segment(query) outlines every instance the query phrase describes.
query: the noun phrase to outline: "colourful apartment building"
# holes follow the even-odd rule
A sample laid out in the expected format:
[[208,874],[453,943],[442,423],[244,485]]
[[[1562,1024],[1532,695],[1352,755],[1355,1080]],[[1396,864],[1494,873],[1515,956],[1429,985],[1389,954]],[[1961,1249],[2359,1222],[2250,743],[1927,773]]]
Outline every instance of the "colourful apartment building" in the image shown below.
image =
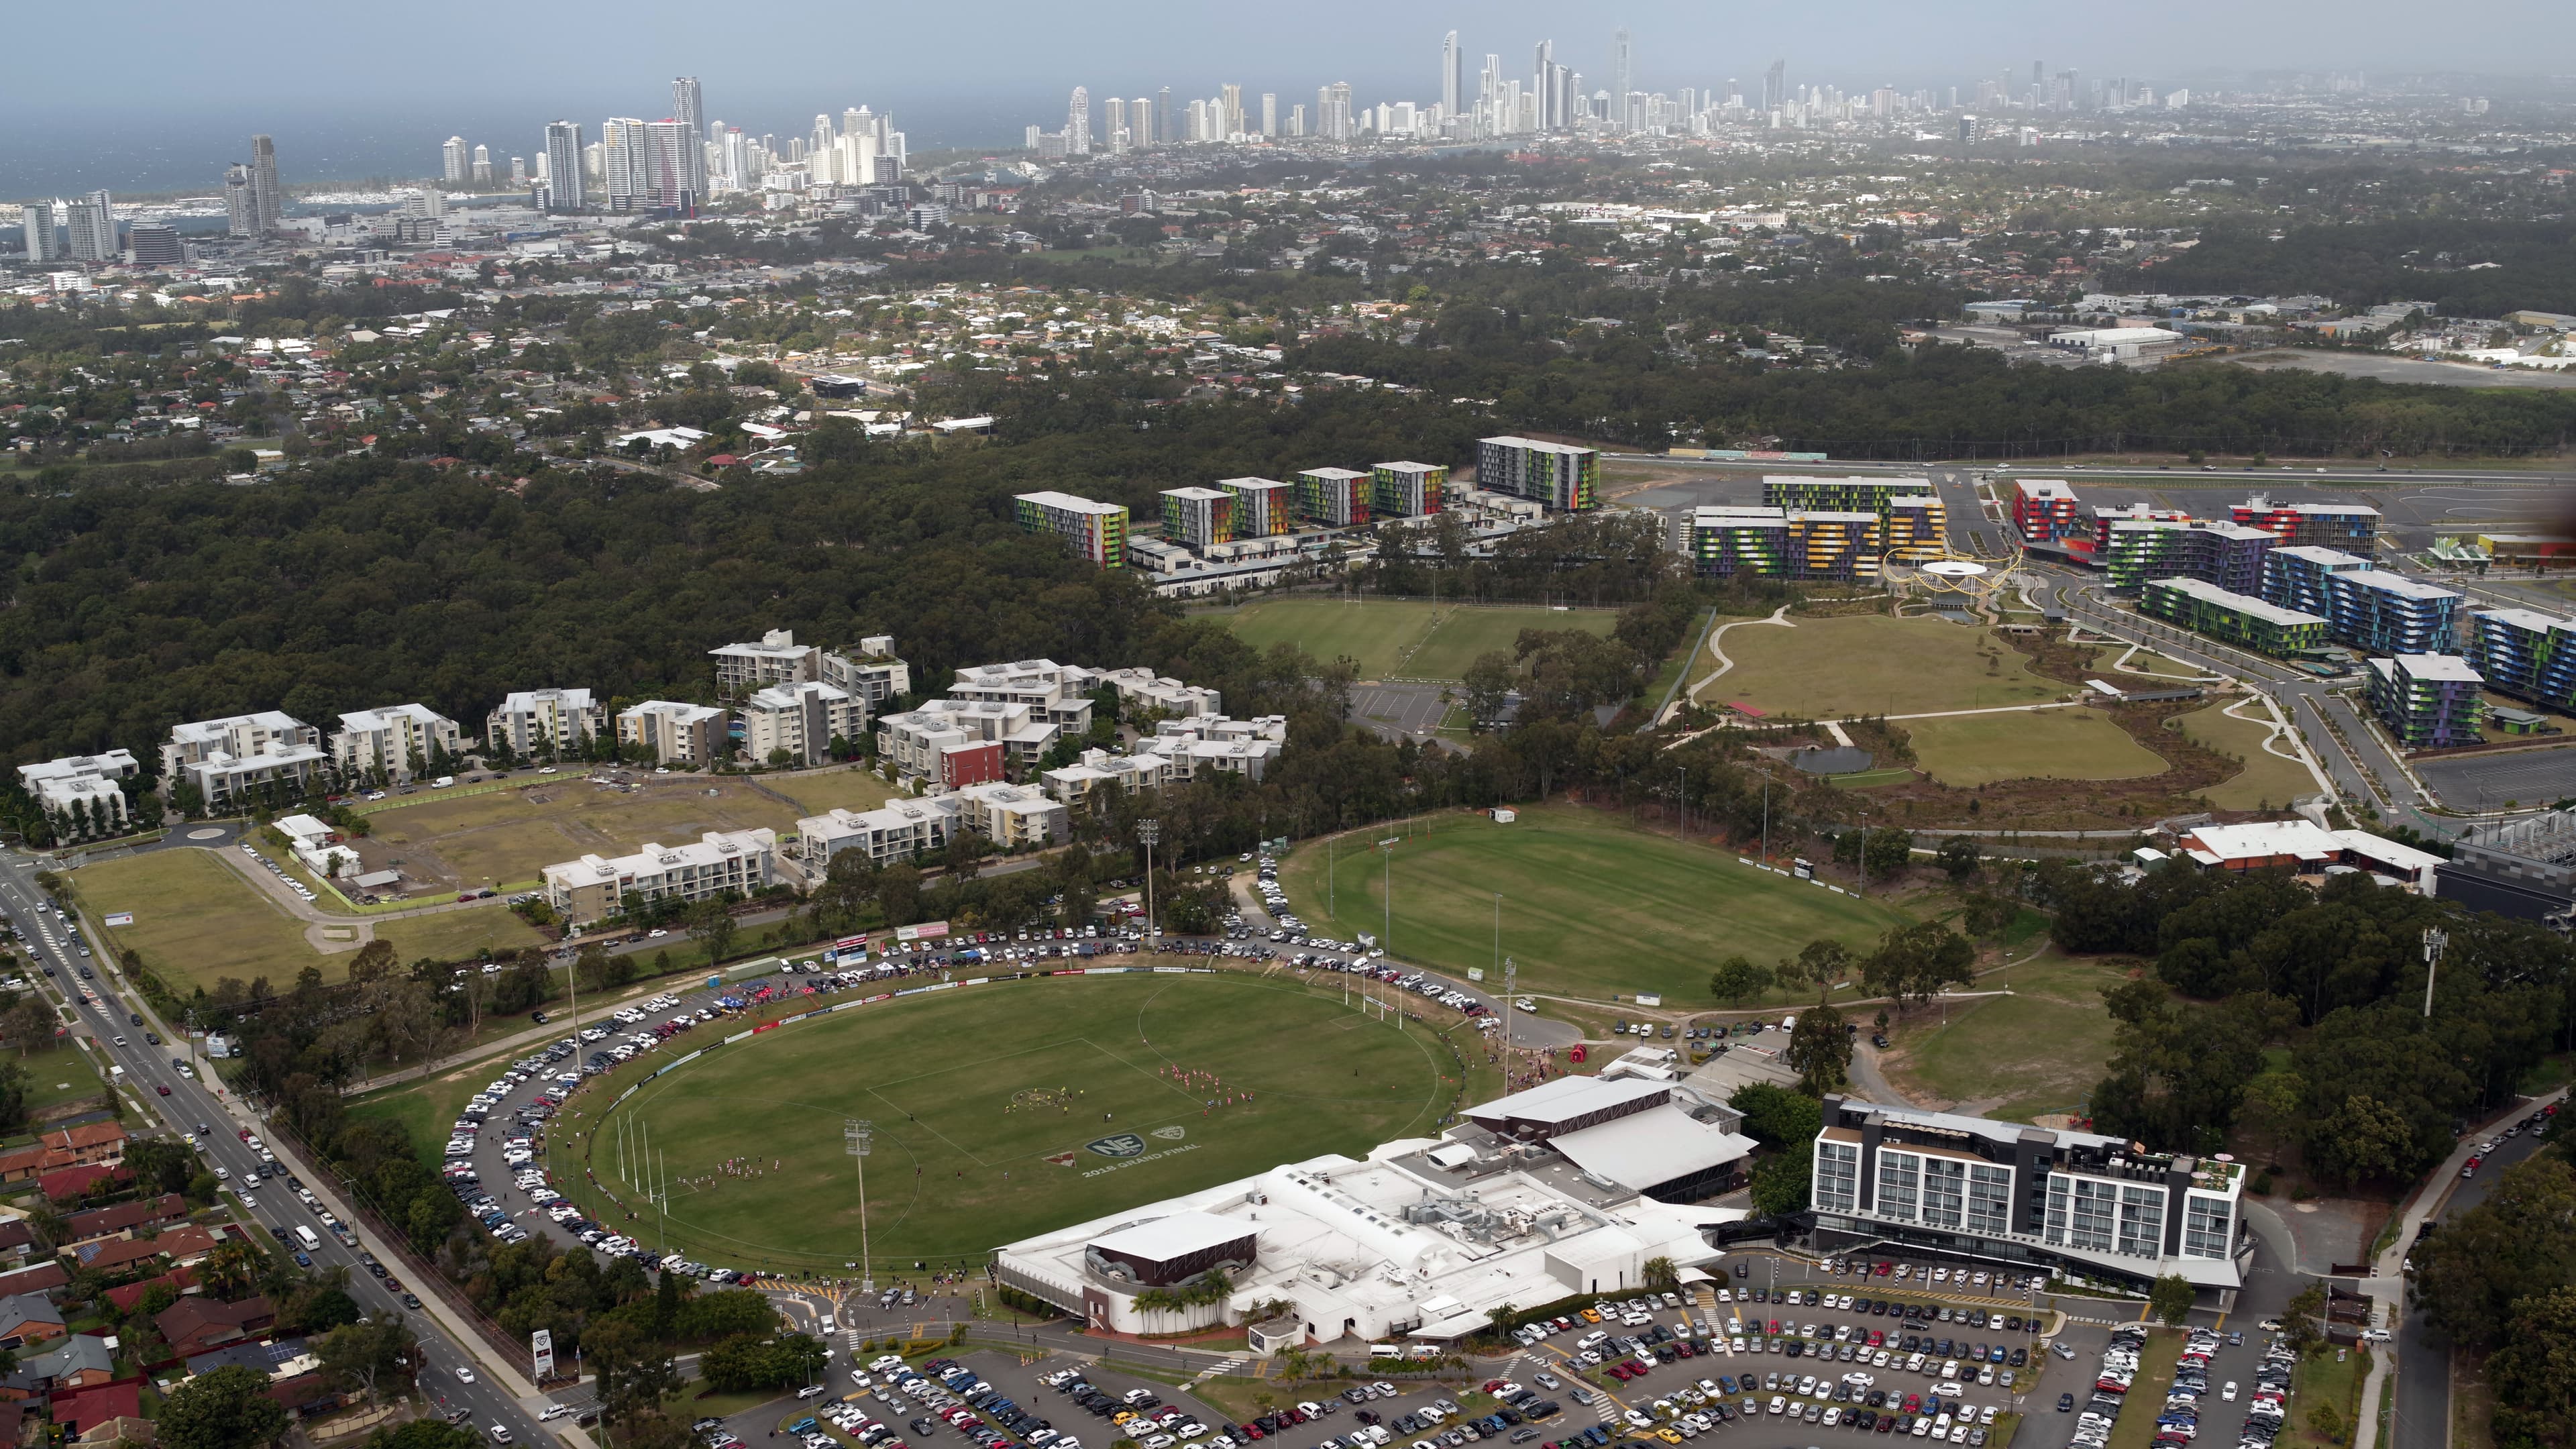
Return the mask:
[[1232,517],[1233,536],[1237,539],[1261,538],[1287,533],[1292,527],[1293,484],[1253,477],[1217,480],[1215,487],[1232,495],[1235,500]]
[[1876,576],[1876,555],[1914,550],[1941,550],[1945,536],[1946,510],[1928,480],[1922,478],[1818,477],[1799,475],[1765,475],[1762,504],[1791,512],[1818,515],[1869,513],[1879,520],[1869,576]]
[[1776,508],[1740,506],[1706,506],[1695,508],[1680,525],[1674,550],[1688,559],[1696,575],[1724,579],[1741,575],[1776,578],[1788,577],[1789,529],[1787,512]]
[[2576,621],[2525,609],[2474,609],[2469,613],[2467,659],[2495,692],[2563,711],[2576,712]]
[[2443,748],[2482,742],[2481,726],[2484,709],[2480,694],[2486,682],[2468,660],[2451,654],[2403,654],[2369,659],[2366,681],[2368,703],[2384,728],[2403,746],[2410,749]]
[[1014,496],[1015,516],[1024,532],[1053,534],[1066,540],[1077,553],[1102,568],[1124,567],[1129,529],[1129,510],[1121,505],[1108,504],[1060,492],[1042,491]]
[[2379,570],[2356,570],[2327,574],[2329,634],[2335,641],[2372,654],[2450,655],[2458,652],[2456,622],[2461,595],[2405,576]]
[[2375,557],[2375,541],[2382,513],[2374,507],[2353,504],[2311,503],[2274,504],[2260,493],[2231,508],[2231,521],[2273,533],[2281,545],[2322,547],[2360,555],[2366,559]]
[[2262,587],[2264,557],[2278,540],[2266,531],[2223,522],[2204,521],[2119,520],[2110,525],[2108,543],[2100,558],[2114,592],[2133,593],[2149,581],[2172,578],[2196,578],[2232,593],[2256,596]]
[[1450,470],[1444,466],[1409,462],[1390,462],[1373,465],[1370,476],[1370,508],[1379,517],[1422,517],[1441,512]]
[[1301,471],[1295,477],[1297,508],[1302,518],[1331,527],[1350,527],[1370,523],[1370,475],[1348,469],[1325,467]]
[[1845,580],[1873,580],[1880,576],[1880,560],[1885,550],[1885,529],[1879,514],[1863,511],[1789,510],[1786,515],[1787,576],[1798,579]]
[[2330,615],[2331,605],[2327,584],[2329,575],[2370,570],[2371,562],[2359,556],[2319,546],[2292,545],[2273,547],[2265,557],[2261,596],[2277,606],[2320,615]]
[[2027,545],[2063,546],[2067,540],[2086,535],[2074,491],[2064,480],[2016,479],[2012,518],[2017,531]]
[[2323,645],[2326,635],[2326,618],[2277,607],[2256,597],[2227,590],[2192,576],[2153,579],[2142,586],[2139,613],[2260,653],[2286,658]]
[[1478,441],[1478,488],[1530,500],[1559,511],[1587,511],[1598,507],[1598,451],[1512,436],[1485,438]]
[[2158,509],[2142,504],[2097,508],[2091,517],[2089,538],[2081,531],[2066,541],[2070,556],[2077,561],[2103,568],[2110,549],[2111,531],[2119,522],[2156,522],[2189,523],[2192,515],[2180,510]]
[[1163,538],[1202,553],[1211,545],[1233,541],[1234,494],[1223,490],[1193,486],[1163,491],[1160,496],[1162,506]]

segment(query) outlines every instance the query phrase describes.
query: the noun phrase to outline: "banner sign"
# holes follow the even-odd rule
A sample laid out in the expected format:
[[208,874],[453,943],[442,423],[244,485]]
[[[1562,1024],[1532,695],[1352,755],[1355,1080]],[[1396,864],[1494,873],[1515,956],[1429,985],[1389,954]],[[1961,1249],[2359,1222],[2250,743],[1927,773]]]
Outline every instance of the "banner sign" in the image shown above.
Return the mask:
[[943,939],[949,935],[949,922],[939,921],[898,927],[896,931],[896,940],[904,942],[925,941]]
[[550,1376],[554,1368],[555,1360],[550,1330],[540,1329],[532,1333],[531,1338],[534,1360],[535,1378],[540,1381]]

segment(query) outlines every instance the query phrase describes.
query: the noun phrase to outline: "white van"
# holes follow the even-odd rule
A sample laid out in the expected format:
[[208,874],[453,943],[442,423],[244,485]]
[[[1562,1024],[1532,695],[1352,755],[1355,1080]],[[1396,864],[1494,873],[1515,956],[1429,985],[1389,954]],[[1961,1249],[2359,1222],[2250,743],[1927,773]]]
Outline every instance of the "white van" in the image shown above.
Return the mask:
[[1401,1345],[1389,1344],[1372,1344],[1370,1352],[1372,1359],[1399,1359],[1404,1355]]
[[293,1229],[303,1248],[309,1252],[319,1250],[321,1240],[311,1227],[299,1225]]

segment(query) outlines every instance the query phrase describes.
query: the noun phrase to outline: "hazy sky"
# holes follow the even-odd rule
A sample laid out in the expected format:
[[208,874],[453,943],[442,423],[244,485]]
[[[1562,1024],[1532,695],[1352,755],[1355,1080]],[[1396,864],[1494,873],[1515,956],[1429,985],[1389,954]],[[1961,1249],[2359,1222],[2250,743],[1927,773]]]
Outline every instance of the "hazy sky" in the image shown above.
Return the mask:
[[1361,99],[1437,99],[1436,58],[1442,33],[1459,28],[1474,72],[1490,50],[1516,75],[1543,38],[1593,86],[1606,76],[1611,30],[1624,23],[1634,34],[1639,84],[1660,89],[1754,79],[1777,56],[1795,82],[1950,86],[2032,63],[2173,83],[2225,69],[2466,70],[2576,74],[2576,5],[2560,0],[2427,4],[2419,0],[2171,0],[2152,7],[2028,0],[1853,0],[1790,7],[1654,0],[1575,7],[1524,0],[1309,0],[1292,5],[998,3],[867,6],[799,0],[744,6],[693,0],[631,0],[611,6],[457,0],[435,5],[253,0],[217,7],[131,0],[109,22],[79,6],[35,6],[12,22],[19,54],[63,60],[9,68],[10,145],[0,153],[0,196],[87,185],[194,186],[199,171],[247,148],[231,132],[274,131],[288,178],[428,172],[449,133],[492,144],[497,157],[532,151],[544,119],[665,114],[670,75],[700,75],[711,115],[757,130],[800,133],[815,112],[862,103],[895,110],[915,146],[1004,143],[1026,122],[1060,123],[1063,92],[1206,95],[1228,81],[1311,104],[1317,84],[1347,79]]

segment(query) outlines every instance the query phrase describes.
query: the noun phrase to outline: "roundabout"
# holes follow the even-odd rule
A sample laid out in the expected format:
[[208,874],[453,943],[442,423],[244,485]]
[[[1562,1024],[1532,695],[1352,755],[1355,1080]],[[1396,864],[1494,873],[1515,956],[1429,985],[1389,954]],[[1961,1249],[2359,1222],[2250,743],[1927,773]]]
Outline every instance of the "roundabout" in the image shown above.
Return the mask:
[[716,1038],[654,1073],[650,1055],[590,1083],[553,1125],[545,1163],[555,1189],[608,1230],[708,1263],[750,1270],[836,1269],[860,1257],[858,1165],[845,1151],[844,1123],[863,1118],[875,1127],[866,1169],[870,1257],[880,1267],[953,1266],[1017,1238],[1331,1151],[1358,1155],[1391,1138],[1434,1134],[1452,1093],[1450,1049],[1418,1024],[1403,1030],[1292,979],[1137,968],[1123,974],[1025,978],[922,993],[767,1026],[737,1042]]

